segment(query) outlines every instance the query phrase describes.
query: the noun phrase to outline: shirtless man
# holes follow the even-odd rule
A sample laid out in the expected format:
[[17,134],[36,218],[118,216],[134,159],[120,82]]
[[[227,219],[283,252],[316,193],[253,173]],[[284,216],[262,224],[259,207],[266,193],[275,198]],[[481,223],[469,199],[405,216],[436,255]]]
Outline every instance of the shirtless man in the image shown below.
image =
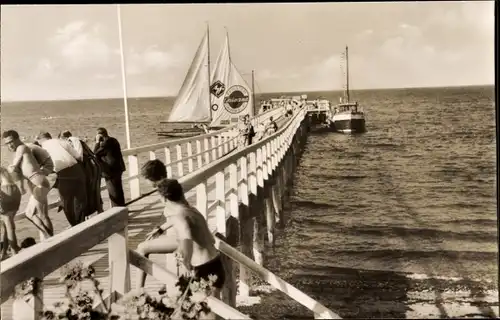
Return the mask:
[[50,190],[50,183],[42,172],[39,164],[30,149],[21,141],[17,132],[13,130],[9,130],[2,133],[3,141],[10,151],[15,152],[14,160],[10,168],[10,173],[16,173],[21,172],[22,178],[26,179],[30,195],[25,213],[27,218],[42,232],[45,238],[53,236],[53,228],[52,223],[48,215],[48,201],[47,196]]
[[4,228],[2,240],[3,244],[0,257],[0,261],[5,259],[7,256],[7,251],[10,246],[15,253],[20,251],[15,231],[15,225],[14,218],[19,208],[21,200],[21,193],[13,178],[8,171],[4,167],[0,166],[0,215],[2,227]]
[[[190,205],[185,198],[182,187],[177,180],[171,179],[164,179],[156,183],[159,192],[164,199],[165,203],[164,215],[169,221],[160,227],[155,228],[149,235],[148,239],[140,244],[137,249],[139,253],[147,257],[151,254],[168,254],[176,251],[181,257],[183,263],[187,270],[192,272],[196,281],[203,279],[208,281],[209,275],[214,275],[218,277],[214,285],[215,289],[212,294],[218,297],[225,281],[225,272],[221,258],[218,251],[214,246],[215,242],[204,217],[198,210]],[[144,272],[139,272],[138,277],[138,288],[144,287],[146,276]],[[160,236],[171,227],[175,230],[175,237]]]

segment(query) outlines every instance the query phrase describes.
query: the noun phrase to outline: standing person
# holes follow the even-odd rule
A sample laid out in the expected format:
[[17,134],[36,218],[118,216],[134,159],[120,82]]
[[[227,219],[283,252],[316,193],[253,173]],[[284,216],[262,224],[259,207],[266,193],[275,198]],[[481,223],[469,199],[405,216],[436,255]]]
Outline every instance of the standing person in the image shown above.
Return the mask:
[[253,125],[251,124],[250,117],[247,113],[244,117],[244,124],[246,125],[247,129],[247,144],[248,146],[252,144],[252,140],[255,135],[256,135],[255,132]]
[[[225,270],[219,253],[215,246],[215,240],[207,224],[207,222],[201,213],[187,202],[182,187],[177,180],[171,179],[162,179],[157,184],[158,191],[165,201],[165,205],[164,214],[170,221],[160,227],[155,228],[149,235],[147,240],[138,245],[137,251],[141,254],[147,257],[151,254],[167,254],[177,251],[186,269],[193,272],[195,282],[203,279],[208,281],[210,275],[218,277],[214,284],[215,289],[213,295],[218,297],[225,281]],[[146,276],[144,272],[139,271],[137,280],[138,288],[144,287]],[[170,238],[164,236],[156,238],[164,233],[171,226],[175,231],[175,237]]]
[[6,258],[9,245],[15,253],[20,251],[15,231],[15,226],[14,217],[19,209],[21,200],[21,192],[8,171],[4,167],[0,166],[0,216],[3,229],[4,229],[2,241],[3,241],[2,250],[0,257],[0,262]]
[[109,136],[107,130],[104,128],[97,128],[96,143],[94,148],[94,152],[102,169],[102,176],[104,177],[112,206],[125,206],[125,199],[122,182],[122,174],[126,169],[120,145],[117,139]]
[[237,128],[238,128],[239,135],[238,136],[238,149],[243,149],[247,144],[248,132],[248,128],[245,122],[245,118],[242,116],[240,116],[240,117]]
[[78,138],[77,137],[73,137],[70,131],[65,131],[59,134],[59,138],[68,141],[69,143],[73,148],[78,156],[76,159],[81,162],[83,162],[83,155],[84,157],[83,150],[82,141]]
[[269,120],[269,122],[266,126],[263,134],[262,137],[263,138],[276,132],[277,132],[278,128],[278,126],[276,122],[273,118],[272,115]]
[[101,178],[102,172],[96,156],[84,141],[76,137],[73,137],[70,131],[64,131],[61,135],[61,139],[67,140],[79,155],[85,173],[87,190],[87,217],[97,211],[99,213],[103,212],[103,204],[101,194]]
[[57,176],[54,170],[54,164],[51,157],[47,150],[43,149],[37,142],[35,143],[25,143],[31,151],[40,166],[42,173],[46,176],[49,181],[52,188],[55,184]]
[[[14,159],[10,168],[11,173],[15,173],[16,176],[23,175],[17,180],[22,180],[26,179],[30,195],[25,212],[26,218],[29,220],[41,231],[45,238],[53,236],[53,228],[52,223],[48,215],[48,203],[47,196],[50,190],[50,183],[42,172],[38,162],[29,148],[21,141],[18,133],[14,130],[6,130],[2,135],[3,141],[10,151],[15,153]],[[20,190],[22,194],[24,190]]]
[[78,155],[67,141],[59,139],[53,139],[49,132],[44,132],[39,135],[38,140],[42,147],[48,152],[54,163],[54,170],[57,174],[56,186],[59,192],[60,197],[66,217],[72,227],[84,221],[85,217],[87,202],[86,181],[85,174],[81,165],[77,160]]

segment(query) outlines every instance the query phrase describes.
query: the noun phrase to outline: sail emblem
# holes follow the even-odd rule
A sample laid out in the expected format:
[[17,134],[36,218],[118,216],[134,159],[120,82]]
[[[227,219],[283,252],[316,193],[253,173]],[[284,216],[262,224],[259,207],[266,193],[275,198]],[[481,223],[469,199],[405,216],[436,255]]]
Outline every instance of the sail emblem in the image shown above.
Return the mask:
[[219,98],[223,95],[225,90],[225,86],[221,81],[217,80],[218,81],[214,82],[210,88],[210,92],[218,98]]
[[238,85],[234,85],[228,89],[224,98],[224,105],[226,110],[231,113],[235,114],[240,112],[246,108],[249,100],[249,95],[248,91],[245,87]]

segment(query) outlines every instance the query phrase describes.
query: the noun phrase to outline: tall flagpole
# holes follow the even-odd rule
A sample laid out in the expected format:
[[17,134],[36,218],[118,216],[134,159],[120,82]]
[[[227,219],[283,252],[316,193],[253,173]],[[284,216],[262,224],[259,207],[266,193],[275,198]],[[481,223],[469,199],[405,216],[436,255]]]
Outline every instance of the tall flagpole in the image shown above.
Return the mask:
[[121,60],[122,84],[123,87],[125,115],[126,129],[126,136],[127,148],[130,149],[131,147],[130,126],[129,123],[129,114],[127,98],[127,90],[126,75],[125,62],[123,45],[122,32],[121,9],[120,4],[117,4],[118,27],[119,35],[120,50]]
[[210,121],[214,120],[213,119],[212,110],[211,88],[211,74],[210,55],[210,37],[209,24],[207,20],[206,24],[207,30],[206,28],[207,36],[207,46],[208,50],[207,55],[207,65],[208,85],[209,103],[210,117]]

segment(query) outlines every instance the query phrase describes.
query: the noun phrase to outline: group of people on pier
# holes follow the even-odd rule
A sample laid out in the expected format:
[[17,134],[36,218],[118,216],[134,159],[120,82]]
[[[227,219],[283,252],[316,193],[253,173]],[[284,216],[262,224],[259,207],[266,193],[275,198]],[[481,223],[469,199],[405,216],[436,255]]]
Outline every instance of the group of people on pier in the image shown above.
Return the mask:
[[109,136],[106,128],[98,128],[93,149],[89,147],[85,141],[74,136],[68,131],[63,131],[56,139],[48,132],[41,132],[32,143],[22,141],[17,130],[7,130],[2,133],[3,144],[14,154],[11,164],[7,167],[0,166],[0,214],[3,231],[1,260],[7,258],[8,248],[17,254],[21,249],[17,240],[15,228],[15,216],[20,209],[22,196],[26,194],[28,199],[25,209],[25,217],[33,223],[45,238],[53,236],[54,230],[52,222],[48,214],[49,207],[48,198],[49,192],[53,189],[57,189],[60,199],[58,212],[63,211],[70,225],[74,226],[82,222],[91,214],[103,212],[103,202],[101,196],[101,178],[105,179],[112,206],[125,206],[125,200],[121,177],[126,168],[123,159],[119,142],[114,138]]
[[[94,148],[90,149],[84,140],[75,137],[68,131],[60,133],[55,139],[47,132],[40,133],[33,143],[24,143],[16,130],[7,130],[2,133],[3,142],[14,155],[11,165],[6,168],[0,166],[0,214],[4,231],[2,251],[2,261],[5,257],[9,246],[15,254],[21,250],[16,237],[14,218],[20,207],[22,195],[27,193],[29,197],[25,210],[25,215],[41,232],[47,238],[54,235],[54,229],[48,213],[48,194],[51,189],[57,189],[60,197],[59,211],[63,210],[70,225],[74,226],[84,221],[86,217],[96,212],[103,212],[103,204],[101,196],[101,178],[105,179],[112,206],[126,206],[122,182],[122,174],[126,170],[119,142],[114,138],[109,136],[106,129],[98,127]],[[141,175],[151,182],[161,196],[164,203],[164,215],[168,222],[153,229],[136,250],[147,258],[150,254],[166,254],[175,252],[179,260],[194,279],[215,280],[215,295],[218,295],[225,281],[225,271],[219,252],[215,246],[215,240],[203,215],[187,202],[183,189],[177,180],[168,178],[165,165],[159,160],[150,160],[142,166]],[[278,131],[278,125],[272,116],[266,125],[261,124],[257,135],[248,115],[244,115],[238,125],[239,136],[238,149],[251,145],[256,135],[259,140]],[[147,275],[139,270],[137,282],[137,288],[143,288]],[[172,238],[164,235],[170,227],[176,232]],[[28,245],[34,244],[31,237],[24,242]],[[285,117],[290,116],[290,110],[286,110]]]

